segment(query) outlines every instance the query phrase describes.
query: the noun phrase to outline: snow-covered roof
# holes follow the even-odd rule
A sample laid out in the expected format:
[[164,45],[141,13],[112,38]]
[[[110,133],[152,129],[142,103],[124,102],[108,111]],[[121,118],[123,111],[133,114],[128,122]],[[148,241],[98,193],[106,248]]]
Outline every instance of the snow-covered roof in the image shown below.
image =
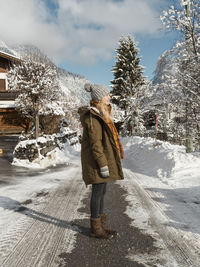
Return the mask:
[[10,60],[13,61],[21,62],[21,59],[18,57],[2,51],[0,51],[0,57],[2,57]]
[[15,108],[15,101],[0,101],[0,108]]

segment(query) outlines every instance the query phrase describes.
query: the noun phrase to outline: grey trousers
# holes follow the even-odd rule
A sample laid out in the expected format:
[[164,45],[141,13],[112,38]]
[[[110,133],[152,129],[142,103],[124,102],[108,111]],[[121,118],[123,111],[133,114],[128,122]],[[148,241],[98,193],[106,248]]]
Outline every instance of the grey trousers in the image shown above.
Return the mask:
[[105,197],[107,183],[101,183],[99,184],[92,184],[92,192],[91,196],[90,205],[91,217],[94,218],[98,218],[100,213],[101,214],[102,214],[104,209],[104,195]]

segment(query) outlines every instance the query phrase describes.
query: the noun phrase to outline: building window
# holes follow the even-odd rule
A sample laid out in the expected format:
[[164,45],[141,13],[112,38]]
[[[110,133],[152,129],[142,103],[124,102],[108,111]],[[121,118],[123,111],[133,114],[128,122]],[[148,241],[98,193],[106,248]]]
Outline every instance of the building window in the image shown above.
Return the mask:
[[2,91],[6,91],[6,80],[4,79],[0,79],[0,89],[1,93]]

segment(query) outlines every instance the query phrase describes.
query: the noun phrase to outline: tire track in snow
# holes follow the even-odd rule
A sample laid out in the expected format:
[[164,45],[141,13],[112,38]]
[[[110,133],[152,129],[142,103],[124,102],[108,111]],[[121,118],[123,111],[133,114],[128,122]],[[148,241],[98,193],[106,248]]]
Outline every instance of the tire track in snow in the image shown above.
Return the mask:
[[175,229],[166,225],[166,222],[170,220],[167,216],[163,211],[163,209],[159,203],[152,199],[158,197],[155,192],[145,190],[142,185],[140,181],[139,177],[129,170],[123,169],[128,181],[126,186],[126,179],[124,184],[119,184],[123,187],[128,187],[128,192],[132,192],[138,199],[142,208],[144,208],[149,216],[149,220],[152,227],[157,232],[164,242],[167,248],[171,253],[177,262],[178,266],[185,267],[191,266],[194,267],[199,267],[199,256],[195,250],[191,248],[189,244],[182,238],[179,235],[178,231]]
[[[77,215],[77,209],[82,196],[86,190],[84,184],[81,179],[80,170],[78,169],[73,175],[72,179],[69,180],[62,184],[49,199],[43,210],[38,212],[32,211],[32,218],[27,223],[33,222],[24,231],[24,235],[19,237],[18,240],[9,252],[9,254],[4,252],[7,256],[1,264],[1,266],[8,267],[12,267],[45,266],[55,266],[54,263],[57,255],[63,250],[63,246],[69,250],[73,247],[74,237],[68,243],[68,249],[65,242],[70,237],[75,236],[79,229],[71,224],[71,222]],[[8,240],[12,240],[12,236],[7,236]],[[26,215],[22,214],[20,216],[26,217]],[[17,226],[13,232],[17,231]],[[26,211],[30,213],[30,210]]]
[[[24,235],[32,226],[33,222],[32,218],[26,216],[21,213],[16,212],[15,217],[15,224],[11,223],[11,224],[6,226],[6,229],[2,227],[1,229],[0,246],[0,266],[1,266],[10,253],[10,251],[14,251],[13,250],[18,243],[20,239],[22,239]],[[34,209],[39,212],[39,206],[35,207],[34,205]],[[40,205],[40,209],[42,209],[43,205]]]

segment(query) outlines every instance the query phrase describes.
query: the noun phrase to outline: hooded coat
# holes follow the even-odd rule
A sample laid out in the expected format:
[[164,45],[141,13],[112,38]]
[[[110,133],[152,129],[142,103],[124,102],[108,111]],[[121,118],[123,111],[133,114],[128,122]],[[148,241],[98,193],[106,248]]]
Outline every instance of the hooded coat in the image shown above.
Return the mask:
[[[124,179],[121,163],[121,161],[115,141],[112,132],[97,108],[92,107],[90,108],[86,108],[83,110],[79,110],[80,118],[83,128],[83,133],[81,141],[81,153],[82,173],[83,179],[86,185],[91,184],[95,184],[117,180]],[[109,178],[102,178],[100,174],[100,168],[108,165],[109,171]]]

